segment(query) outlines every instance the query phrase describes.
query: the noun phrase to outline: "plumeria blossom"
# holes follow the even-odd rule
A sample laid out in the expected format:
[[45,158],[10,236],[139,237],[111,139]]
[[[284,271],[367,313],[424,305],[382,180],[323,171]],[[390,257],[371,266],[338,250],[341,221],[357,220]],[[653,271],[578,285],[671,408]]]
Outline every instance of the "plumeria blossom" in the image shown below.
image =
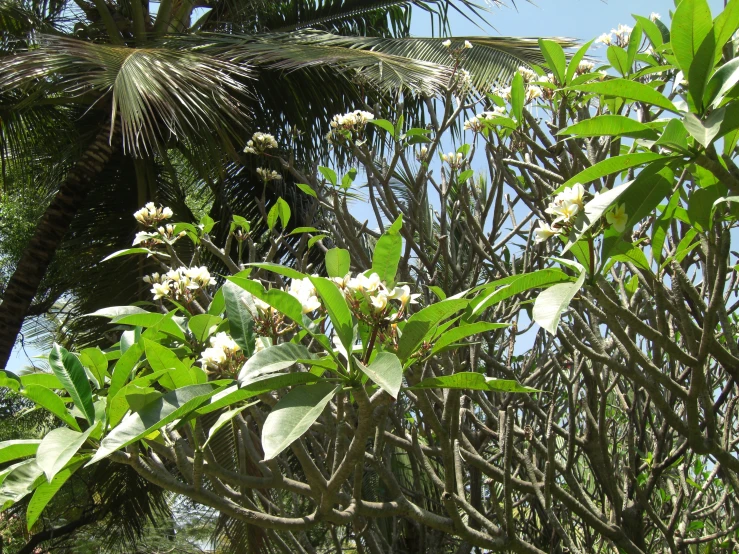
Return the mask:
[[629,218],[626,212],[626,208],[625,204],[617,205],[616,206],[613,211],[609,212],[606,216],[606,221],[613,226],[614,229],[618,232],[622,232],[624,231]]
[[608,46],[612,44],[613,42],[613,36],[609,33],[602,33],[594,42],[599,43]]
[[539,226],[535,230],[535,243],[540,243],[545,241],[554,235],[558,234],[558,230],[555,229],[545,222],[539,221]]
[[417,298],[421,296],[420,293],[416,293],[412,294],[409,285],[403,285],[395,288],[390,295],[390,299],[399,300],[402,307],[404,307],[409,304],[417,304]]
[[301,304],[303,314],[307,314],[313,312],[321,307],[321,303],[318,299],[316,289],[308,277],[303,279],[293,279],[291,282],[287,292],[298,300]]
[[472,80],[472,76],[469,71],[464,69],[460,69],[457,73],[456,88],[457,97],[464,98],[470,93],[474,86]]
[[173,211],[168,207],[161,206],[157,208],[154,202],[150,202],[134,213],[134,218],[140,223],[148,227],[155,227],[160,222],[173,216]]
[[452,42],[450,41],[452,40],[448,39],[444,41],[443,40],[442,45],[447,48],[451,47]]
[[258,167],[256,170],[257,173],[262,179],[265,183],[270,181],[277,180],[281,180],[282,176],[277,172],[273,170]]
[[533,82],[538,80],[539,78],[538,74],[529,68],[524,66],[519,66],[518,71],[521,75],[523,79],[524,83],[528,83]]
[[473,46],[470,41],[466,40],[464,42],[464,49],[472,49],[473,47]]
[[628,45],[629,43],[631,33],[633,30],[631,26],[620,24],[617,29],[612,29],[611,32],[616,38],[616,42],[618,46],[624,47]]
[[426,157],[428,153],[428,148],[425,146],[421,146],[419,150],[416,153],[416,159],[420,162],[425,161]]
[[649,17],[649,19],[653,22],[654,22],[659,19],[661,19],[660,13],[652,12]]
[[363,274],[359,274],[354,278],[349,278],[347,282],[346,289],[350,292],[371,293],[377,290],[382,285],[382,281],[377,273],[372,273],[369,277]]
[[274,136],[267,133],[257,132],[253,134],[252,139],[247,142],[247,146],[243,149],[245,153],[261,155],[265,153],[266,150],[278,148],[278,144]]
[[374,115],[368,111],[356,110],[342,115],[338,114],[334,116],[330,124],[333,129],[355,131],[359,131],[363,129],[369,121],[374,120]]
[[225,332],[220,332],[210,338],[210,347],[205,349],[202,353],[200,361],[203,366],[223,366],[240,348],[236,342]]
[[198,291],[206,287],[214,285],[216,282],[205,266],[188,268],[182,267],[176,269],[172,269],[162,276],[157,273],[143,277],[144,282],[152,285],[151,292],[156,300],[163,298],[168,298],[176,300],[182,299],[191,300]]
[[137,232],[132,243],[133,246],[141,245],[146,246],[153,246],[157,244],[162,244],[162,241],[155,235],[145,231],[140,231],[142,232]]
[[461,168],[465,165],[466,161],[463,154],[458,152],[458,153],[451,152],[447,154],[441,154],[442,162],[449,164],[451,169],[457,169]]
[[541,88],[537,86],[530,86],[526,88],[526,95],[525,102],[528,103],[534,100],[534,99],[542,97],[543,93]]
[[594,63],[586,60],[582,60],[578,65],[576,72],[577,75],[581,75],[592,71],[594,67]]

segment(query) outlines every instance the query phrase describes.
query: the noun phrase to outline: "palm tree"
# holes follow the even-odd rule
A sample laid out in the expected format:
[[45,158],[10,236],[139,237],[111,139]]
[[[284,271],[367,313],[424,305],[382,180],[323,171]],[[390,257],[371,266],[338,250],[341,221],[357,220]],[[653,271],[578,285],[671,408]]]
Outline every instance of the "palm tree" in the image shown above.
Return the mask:
[[[470,0],[397,1],[339,0],[229,1],[162,0],[155,15],[146,1],[110,2],[103,0],[19,0],[0,7],[0,143],[3,166],[11,162],[52,197],[4,289],[0,309],[0,368],[5,365],[25,317],[33,312],[32,304],[60,247],[71,240],[82,254],[130,239],[132,229],[111,237],[109,229],[120,230],[131,209],[149,199],[165,196],[182,198],[181,173],[173,169],[173,156],[182,161],[224,208],[232,198],[248,199],[254,193],[256,180],[238,151],[250,130],[270,128],[287,141],[289,128],[305,132],[295,143],[296,154],[308,160],[327,156],[317,132],[332,115],[355,107],[389,100],[391,92],[404,88],[431,94],[444,88],[452,72],[452,63],[440,40],[408,38],[410,6],[427,9],[443,29],[450,9],[464,9],[476,15],[476,5]],[[507,78],[522,63],[543,63],[534,39],[472,38],[475,48],[464,61],[478,86]],[[45,305],[91,277],[70,270],[69,288],[46,292]],[[41,164],[53,167],[54,171],[37,171]]]

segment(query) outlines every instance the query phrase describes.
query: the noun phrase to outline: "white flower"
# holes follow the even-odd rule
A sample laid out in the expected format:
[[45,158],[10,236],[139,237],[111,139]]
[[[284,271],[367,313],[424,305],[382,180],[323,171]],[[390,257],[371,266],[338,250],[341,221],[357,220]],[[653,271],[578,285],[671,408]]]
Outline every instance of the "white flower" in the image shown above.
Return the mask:
[[484,128],[484,123],[476,116],[464,122],[464,130],[470,130],[474,132],[481,132]]
[[275,311],[273,307],[259,298],[253,296],[253,299],[255,306],[262,316],[267,316],[271,315],[271,313]]
[[200,361],[202,365],[209,365],[218,366],[226,362],[227,358],[226,353],[222,349],[218,348],[209,347],[204,350],[201,355]]
[[587,73],[591,71],[594,67],[594,63],[584,60],[578,64],[578,66],[576,72],[578,75]]
[[473,47],[473,45],[467,40],[465,40],[464,43],[464,49],[472,49]]
[[273,170],[258,167],[256,170],[257,173],[262,179],[265,183],[274,180],[281,180],[282,176],[277,172]]
[[157,208],[153,202],[148,202],[144,207],[138,210],[133,214],[135,219],[144,226],[154,227],[163,220],[171,218],[174,212],[168,207],[163,207]]
[[616,37],[619,46],[624,47],[628,45],[631,33],[633,29],[627,25],[620,24],[617,29],[612,29],[611,31]]
[[256,154],[262,154],[267,150],[277,148],[278,146],[274,136],[267,133],[257,132],[253,134],[252,139],[247,142],[247,145],[244,150],[245,153]]
[[564,190],[555,198],[555,202],[559,199],[565,202],[578,204],[579,209],[584,209],[584,198],[585,190],[582,184],[578,183]]
[[518,71],[521,75],[525,84],[530,82],[537,81],[538,77],[537,73],[525,66],[519,66]]
[[462,98],[466,97],[472,89],[473,85],[471,73],[465,69],[460,69],[457,75],[456,88],[456,92],[459,97]]
[[539,226],[535,230],[535,243],[540,243],[557,234],[558,234],[557,230],[553,229],[549,224],[539,221]]
[[613,41],[613,36],[609,33],[603,33],[597,38],[595,42],[603,44],[607,46],[611,45]]
[[144,231],[140,231],[142,232],[137,232],[133,241],[132,244],[134,246],[145,243],[157,244],[163,242],[153,235]]
[[428,149],[426,146],[422,146],[418,152],[416,152],[416,158],[419,162],[421,161],[425,161],[425,159],[428,153]]
[[450,168],[455,169],[463,167],[465,163],[464,157],[462,153],[457,153],[451,152],[447,154],[441,154],[442,162],[449,164]]
[[162,210],[162,214],[163,218],[167,219],[172,217],[173,215],[173,211],[168,207],[164,207]]
[[333,117],[330,126],[335,129],[340,129],[354,131],[358,131],[364,128],[368,122],[374,119],[374,115],[366,111],[356,110],[342,115],[338,114]]
[[300,302],[302,306],[302,312],[305,314],[312,312],[320,308],[321,304],[317,296],[316,289],[308,277],[303,279],[293,279],[290,284],[288,292]]
[[542,97],[542,89],[537,86],[529,86],[526,90],[526,103],[530,102],[535,99]]
[[381,279],[377,273],[372,273],[369,277],[363,274],[358,274],[357,277],[349,280],[346,287],[350,292],[371,293],[377,290],[381,285]]
[[420,297],[420,293],[411,294],[410,286],[406,285],[402,285],[404,286],[397,287],[392,291],[390,292],[389,297],[392,299],[400,301],[402,307],[404,307],[408,304],[417,304],[417,298]]
[[579,183],[577,183],[570,188],[566,189],[556,196],[545,211],[555,216],[554,223],[572,223],[577,214],[584,208],[584,187]]
[[200,361],[203,366],[209,365],[218,366],[224,364],[231,357],[240,350],[239,346],[226,332],[220,332],[210,338],[210,347],[205,349],[201,356]]
[[223,332],[219,332],[214,336],[210,338],[210,343],[211,347],[216,348],[223,350],[227,354],[231,354],[236,352],[240,350],[239,346],[227,333]]
[[331,279],[341,290],[345,290],[347,287],[350,280],[352,279],[351,272],[349,272],[343,277],[335,277]]
[[379,290],[376,294],[370,297],[370,304],[373,309],[378,312],[384,311],[387,306],[389,298],[388,292],[384,290]]
[[608,223],[612,225],[615,230],[619,232],[623,232],[624,231],[629,218],[627,213],[625,211],[626,207],[624,203],[620,205],[617,205],[613,211],[606,214],[606,219]]
[[170,296],[171,291],[169,286],[167,282],[163,283],[153,283],[151,291],[154,296],[154,300],[156,300]]
[[448,39],[444,41],[443,40],[442,44],[444,47],[449,48],[451,45],[451,41],[452,40]]
[[499,96],[505,100],[510,102],[511,96],[511,89],[510,85],[505,87],[497,87],[493,89],[493,93]]
[[655,12],[652,12],[649,17],[649,19],[653,22],[661,18],[660,14]]
[[210,274],[208,270],[205,266],[187,268],[184,272],[187,277],[198,284],[201,288],[209,285],[215,285],[216,281]]

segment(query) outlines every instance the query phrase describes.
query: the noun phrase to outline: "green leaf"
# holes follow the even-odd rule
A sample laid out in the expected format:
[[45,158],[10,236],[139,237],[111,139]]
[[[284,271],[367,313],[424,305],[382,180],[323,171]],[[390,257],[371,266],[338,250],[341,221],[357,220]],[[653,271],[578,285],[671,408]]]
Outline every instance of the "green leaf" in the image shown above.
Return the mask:
[[653,21],[645,17],[634,14],[632,15],[641,26],[644,31],[647,35],[655,50],[664,44],[664,40],[661,31]]
[[203,233],[210,233],[214,226],[216,222],[209,215],[205,214],[199,219],[199,224],[202,228]]
[[568,87],[569,90],[574,90],[595,93],[600,95],[617,97],[640,102],[664,108],[676,113],[679,111],[670,100],[650,86],[627,79],[620,79],[610,79],[605,81],[590,83]]
[[240,372],[238,378],[239,383],[243,387],[260,380],[273,373],[279,372],[292,366],[300,360],[313,358],[315,357],[305,346],[294,343],[282,343],[267,348],[256,353],[247,360]]
[[46,435],[39,446],[36,455],[36,462],[46,475],[47,481],[51,481],[57,473],[63,469],[87,440],[95,426],[90,426],[83,434],[66,428],[58,428],[53,430]]
[[227,279],[268,304],[284,315],[292,320],[299,325],[303,325],[303,317],[302,306],[298,300],[287,292],[277,289],[273,289],[265,290],[261,283],[256,281],[240,277],[227,277]]
[[693,191],[690,196],[688,202],[688,214],[694,227],[699,231],[707,231],[712,225],[713,208],[715,203],[726,194],[726,187],[722,185],[715,185],[704,188],[699,188]]
[[0,474],[2,481],[0,488],[0,511],[4,511],[30,493],[43,479],[43,471],[37,464],[34,458],[9,467]]
[[332,248],[326,252],[325,263],[328,276],[334,278],[332,277],[344,278],[349,273],[351,260],[349,251],[341,248]]
[[82,466],[86,458],[81,457],[73,461],[55,475],[51,482],[43,482],[36,488],[32,497],[26,509],[27,528],[30,532],[33,526],[40,516],[44,509],[70,477]]
[[273,459],[295,441],[303,435],[318,418],[325,408],[341,387],[328,383],[316,383],[318,384],[296,387],[279,400],[265,420],[262,431],[262,444],[265,461]]
[[435,354],[448,346],[466,338],[498,329],[508,327],[508,324],[500,323],[476,322],[477,323],[464,324],[449,330],[437,337],[433,342],[433,347],[430,354]]
[[144,345],[147,360],[153,371],[172,370],[187,370],[188,368],[178,357],[172,350],[153,341],[148,339],[144,339]]
[[612,261],[619,262],[630,263],[639,268],[649,271],[650,267],[649,263],[643,251],[639,246],[635,246],[625,241],[620,241],[613,249],[614,253],[610,257]]
[[715,39],[712,29],[713,24],[710,9],[706,0],[682,0],[674,14],[671,25],[671,46],[678,63],[688,81],[688,90],[693,102],[700,111],[702,107],[703,93],[708,76],[713,69],[715,53]]
[[402,239],[399,233],[400,226],[395,230],[395,225],[399,222],[403,223],[400,215],[398,219],[378,240],[374,249],[372,265],[372,271],[378,274],[381,280],[390,285],[394,282],[402,251]]
[[188,322],[188,327],[197,342],[204,343],[214,332],[218,325],[223,321],[222,318],[216,315],[208,314],[199,314],[190,318]]
[[506,380],[490,378],[481,373],[473,372],[462,372],[447,376],[428,378],[409,388],[416,390],[418,389],[439,388],[465,390],[474,390],[504,392],[525,393],[529,393],[540,392],[536,389],[523,386],[513,380]]
[[640,166],[658,160],[670,161],[668,157],[652,152],[639,152],[607,158],[585,169],[570,179],[558,188],[554,193],[558,193],[578,183],[586,184],[595,180],[614,173],[618,173],[627,169]]
[[56,375],[48,373],[39,372],[35,373],[27,373],[20,376],[20,383],[24,386],[35,385],[39,385],[49,389],[61,390],[63,387]]
[[144,352],[143,346],[137,342],[132,345],[121,357],[117,362],[113,370],[108,391],[108,398],[113,398],[129,379],[134,368]]
[[396,355],[388,352],[379,352],[371,363],[366,366],[359,361],[355,359],[355,361],[362,372],[366,374],[369,378],[395,399],[397,398],[402,382],[403,369],[400,361]]
[[684,124],[680,119],[672,118],[668,122],[659,139],[654,144],[654,146],[663,146],[671,150],[679,152],[688,152],[688,144],[687,142],[688,132]]
[[222,286],[226,308],[226,313],[228,318],[230,333],[233,339],[239,346],[247,357],[252,355],[254,351],[255,345],[254,322],[252,314],[243,300],[245,294],[243,289],[237,285],[228,281]]
[[587,51],[593,43],[595,39],[593,39],[581,46],[578,50],[572,57],[568,65],[565,77],[564,84],[570,84],[577,71],[578,67],[580,63],[583,59]]
[[4,387],[14,391],[19,391],[21,387],[21,380],[14,373],[7,371],[0,371],[0,388]]
[[333,186],[337,186],[337,176],[336,172],[332,169],[324,166],[318,166],[319,171]]
[[722,49],[726,43],[736,31],[739,26],[739,1],[735,0],[730,0],[722,12],[718,14],[714,21],[713,30],[715,41],[715,50],[714,65],[719,61],[722,55]]
[[79,426],[74,418],[69,412],[63,400],[53,391],[39,385],[28,385],[23,389],[22,394],[27,398],[57,416],[69,426],[74,429],[79,430]]
[[267,224],[269,229],[273,230],[278,219],[280,222],[283,229],[286,229],[291,215],[291,211],[287,202],[283,198],[279,197],[268,213]]
[[264,262],[258,262],[256,263],[249,263],[248,266],[263,269],[293,279],[303,279],[306,275],[292,268],[279,264]]
[[538,43],[542,53],[547,62],[547,64],[559,83],[565,83],[565,76],[566,58],[563,50],[559,43],[549,40],[539,38]]
[[305,184],[296,184],[296,185],[300,190],[306,194],[315,198],[317,198],[317,194],[309,185]]
[[21,439],[19,440],[12,440],[0,442],[0,464],[3,464],[9,461],[35,455],[41,440],[33,439]]
[[684,126],[693,138],[704,147],[708,147],[714,140],[718,138],[720,133],[726,111],[723,108],[713,111],[703,122],[695,115],[691,113],[686,113],[683,119]]
[[92,398],[92,391],[84,368],[80,362],[75,356],[59,345],[55,342],[49,355],[49,363],[52,370],[69,394],[75,405],[83,413],[87,420],[92,425],[94,422],[94,408]]
[[624,49],[615,45],[610,45],[607,50],[607,57],[613,68],[615,69],[624,76],[628,76],[631,71],[631,67],[628,61],[628,54]]
[[655,130],[633,119],[619,115],[602,115],[581,121],[558,132],[557,134],[572,135],[581,137],[602,136],[626,136],[636,138],[643,138],[652,140],[656,140],[658,136]]
[[390,121],[383,119],[376,119],[368,121],[369,123],[378,127],[388,132],[391,136],[395,136],[395,129],[393,125]]
[[474,175],[474,170],[470,169],[464,171],[457,176],[457,182],[462,183],[466,181]]
[[397,355],[403,363],[407,360],[433,331],[437,325],[455,313],[467,307],[469,300],[450,298],[426,307],[411,316],[407,321],[403,329],[399,343]]
[[568,307],[572,299],[580,289],[585,280],[586,272],[582,271],[579,277],[575,283],[558,284],[551,287],[540,293],[535,302],[533,308],[533,317],[534,321],[551,334],[556,336],[556,330],[562,314]]
[[513,275],[493,282],[483,286],[480,293],[470,301],[463,319],[466,322],[474,321],[489,307],[506,299],[531,289],[544,287],[563,282],[569,282],[574,279],[556,267],[518,275]]
[[167,393],[141,411],[129,414],[103,439],[98,450],[87,465],[91,465],[108,456],[112,453],[137,441],[195,409],[199,407],[217,392],[211,384],[198,384],[184,387]]
[[629,68],[632,68],[635,59],[642,42],[642,37],[643,33],[641,24],[638,22],[633,28],[629,38],[629,43],[627,49],[627,63]]
[[719,106],[725,94],[735,86],[739,80],[739,58],[735,58],[722,66],[715,72],[706,85],[704,93],[704,105],[716,107]]
[[523,78],[518,71],[514,76],[514,77],[511,83],[511,114],[515,117],[516,122],[520,124],[523,118],[523,108],[525,101],[525,91]]
[[249,404],[244,406],[227,411],[221,414],[209,430],[205,443],[203,443],[202,448],[205,449],[210,441],[221,428],[233,420],[241,412],[252,404]]
[[141,247],[135,247],[117,251],[104,258],[102,261],[103,262],[119,257],[128,255],[137,254],[154,254],[150,249]]
[[353,343],[353,324],[352,315],[347,304],[345,295],[333,282],[321,277],[310,277],[310,280],[320,296],[327,311],[335,331],[347,351],[351,351]]
[[132,411],[136,412],[141,410],[147,405],[162,396],[163,393],[151,387],[143,387],[133,384],[129,384],[121,390],[125,397],[126,402]]
[[98,310],[88,315],[90,317],[98,317],[117,318],[126,315],[149,313],[145,310],[136,306],[119,306],[117,307],[110,307]]
[[355,168],[351,168],[343,177],[341,183],[341,189],[348,190],[351,186],[355,179],[357,174],[357,170]]
[[136,326],[144,328],[156,328],[164,333],[175,337],[183,341],[187,341],[184,332],[172,318],[174,314],[164,314],[149,312],[144,313],[140,313],[113,318],[112,323]]
[[83,349],[80,353],[80,361],[92,374],[98,383],[101,389],[104,385],[107,374],[108,361],[101,349],[97,347]]

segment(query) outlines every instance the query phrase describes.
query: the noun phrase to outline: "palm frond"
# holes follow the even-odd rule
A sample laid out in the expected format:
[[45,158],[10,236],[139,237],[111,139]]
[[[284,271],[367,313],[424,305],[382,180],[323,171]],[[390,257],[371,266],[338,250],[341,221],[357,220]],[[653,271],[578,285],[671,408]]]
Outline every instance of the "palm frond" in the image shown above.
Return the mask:
[[91,91],[100,96],[111,95],[113,121],[119,114],[125,149],[136,153],[151,152],[152,146],[173,139],[201,139],[205,135],[218,135],[226,142],[237,135],[236,130],[247,117],[239,101],[249,94],[244,82],[251,78],[249,67],[193,50],[188,51],[163,48],[136,49],[92,43],[48,35],[42,37],[38,48],[0,60],[0,89],[12,89],[47,79],[51,88],[71,98]]

